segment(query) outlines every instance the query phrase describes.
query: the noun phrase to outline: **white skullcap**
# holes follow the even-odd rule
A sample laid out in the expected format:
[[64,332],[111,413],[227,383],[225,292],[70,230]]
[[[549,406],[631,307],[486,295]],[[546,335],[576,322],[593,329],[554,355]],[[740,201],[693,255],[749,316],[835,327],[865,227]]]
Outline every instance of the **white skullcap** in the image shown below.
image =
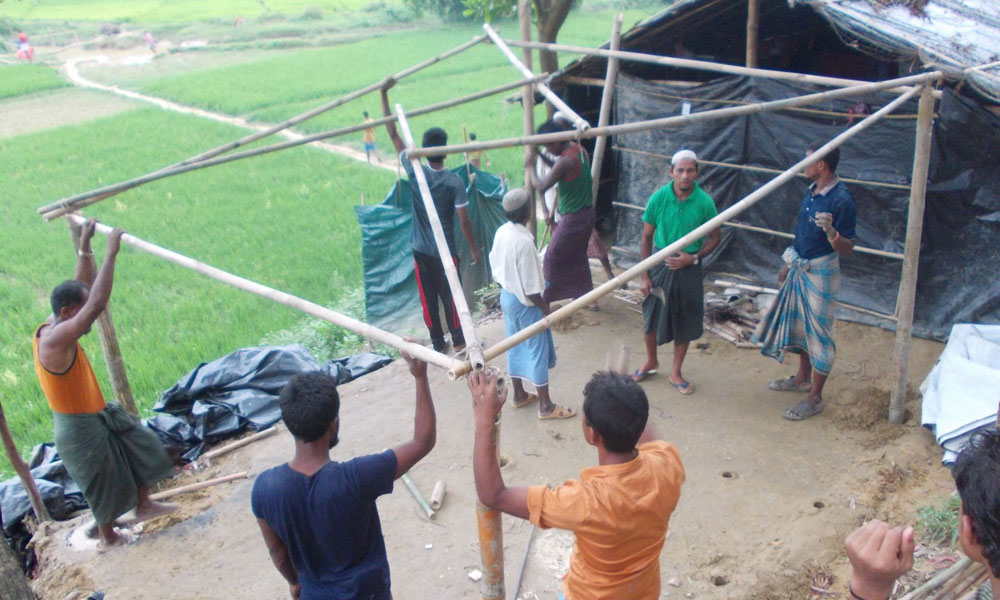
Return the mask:
[[684,149],[677,152],[673,154],[671,161],[671,166],[677,165],[681,161],[687,159],[693,160],[696,164],[698,162],[698,158],[694,151],[688,149]]
[[562,111],[556,111],[551,118],[554,120],[559,120],[567,122],[572,124],[572,120]]
[[519,209],[525,205],[529,199],[529,195],[524,188],[516,188],[507,192],[503,198],[502,205],[505,212],[512,212]]

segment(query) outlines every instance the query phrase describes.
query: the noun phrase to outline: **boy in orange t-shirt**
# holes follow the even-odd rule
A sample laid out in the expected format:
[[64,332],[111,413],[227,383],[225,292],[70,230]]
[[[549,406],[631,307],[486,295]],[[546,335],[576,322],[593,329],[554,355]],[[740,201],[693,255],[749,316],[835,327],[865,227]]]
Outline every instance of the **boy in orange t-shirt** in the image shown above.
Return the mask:
[[506,389],[497,390],[495,376],[475,372],[468,377],[475,413],[475,441],[473,463],[477,493],[484,505],[530,521],[541,528],[555,527],[574,531],[575,540],[569,571],[563,580],[560,600],[608,600],[612,599],[655,600],[661,593],[659,555],[665,540],[669,519],[678,502],[685,473],[675,446],[656,440],[648,424],[648,401],[642,388],[628,376],[610,372],[598,372],[584,388],[583,438],[597,449],[599,466],[583,469],[579,480],[571,480],[554,489],[545,486],[506,487],[500,471],[492,428],[506,398]]

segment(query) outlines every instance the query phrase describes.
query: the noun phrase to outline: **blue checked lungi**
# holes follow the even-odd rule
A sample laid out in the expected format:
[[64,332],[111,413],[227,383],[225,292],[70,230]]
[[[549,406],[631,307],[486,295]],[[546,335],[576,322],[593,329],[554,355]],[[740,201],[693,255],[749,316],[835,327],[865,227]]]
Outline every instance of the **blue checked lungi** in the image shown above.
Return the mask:
[[789,267],[788,276],[778,293],[776,300],[761,322],[752,338],[754,342],[763,344],[761,353],[783,362],[785,351],[790,350],[808,353],[813,367],[819,374],[828,375],[834,362],[836,350],[833,335],[835,299],[840,283],[839,255],[835,252],[815,259],[801,259],[793,247],[788,247],[782,257]]
[[[522,342],[507,351],[508,367],[508,374],[513,377],[527,380],[536,386],[548,385],[548,370],[556,366],[556,356],[553,338],[550,330],[546,329]],[[508,337],[543,318],[542,310],[535,306],[526,306],[520,302],[516,296],[505,289],[501,289],[500,300],[505,326],[505,333]]]

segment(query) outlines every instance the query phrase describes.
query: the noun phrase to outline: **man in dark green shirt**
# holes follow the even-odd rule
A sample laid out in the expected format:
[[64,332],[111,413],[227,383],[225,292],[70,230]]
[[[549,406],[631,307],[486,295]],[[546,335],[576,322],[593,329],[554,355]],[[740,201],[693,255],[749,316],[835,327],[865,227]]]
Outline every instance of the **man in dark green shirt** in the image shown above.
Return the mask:
[[[693,386],[682,377],[681,368],[690,342],[703,334],[703,280],[701,259],[713,252],[720,242],[720,230],[714,229],[707,237],[696,240],[642,275],[641,290],[646,296],[643,307],[645,342],[647,361],[632,375],[636,381],[641,381],[656,373],[658,367],[657,346],[673,341],[675,349],[669,382],[683,395],[693,393]],[[717,212],[714,201],[695,181],[699,172],[697,157],[693,151],[683,150],[674,154],[670,171],[672,180],[650,197],[643,216],[644,228],[641,244],[641,259],[646,259],[654,253],[670,245],[715,216]]]

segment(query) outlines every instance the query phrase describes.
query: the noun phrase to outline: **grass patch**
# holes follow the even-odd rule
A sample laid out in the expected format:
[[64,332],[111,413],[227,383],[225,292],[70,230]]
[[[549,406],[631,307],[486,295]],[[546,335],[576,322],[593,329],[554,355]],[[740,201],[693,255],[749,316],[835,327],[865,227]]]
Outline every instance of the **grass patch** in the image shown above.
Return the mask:
[[954,546],[958,538],[958,518],[961,501],[957,493],[953,493],[937,507],[931,506],[926,506],[918,510],[918,528],[924,536],[926,542],[941,545]]
[[67,86],[68,84],[54,69],[47,66],[34,64],[0,65],[0,99],[22,95]]
[[[87,213],[172,250],[325,305],[335,306],[361,284],[360,237],[353,209],[363,191],[368,198],[380,198],[395,180],[390,172],[360,168],[347,160],[306,147],[156,182],[90,208]],[[0,305],[4,318],[0,323],[0,394],[19,448],[27,454],[33,444],[51,438],[51,418],[33,371],[30,340],[33,329],[49,315],[48,294],[55,283],[72,276],[75,261],[63,223],[44,223],[34,211],[37,206],[70,194],[146,172],[244,134],[241,129],[153,109],[143,109],[77,126],[0,140],[0,162],[6,166],[8,198],[0,207],[6,233],[0,240]],[[192,367],[245,346],[258,345],[268,334],[296,326],[302,319],[295,311],[218,283],[126,246],[118,260],[112,309],[128,373],[138,403],[145,415],[158,395]],[[82,340],[105,392],[110,390],[95,334]],[[99,260],[103,254],[105,239],[98,235],[94,245]]]

